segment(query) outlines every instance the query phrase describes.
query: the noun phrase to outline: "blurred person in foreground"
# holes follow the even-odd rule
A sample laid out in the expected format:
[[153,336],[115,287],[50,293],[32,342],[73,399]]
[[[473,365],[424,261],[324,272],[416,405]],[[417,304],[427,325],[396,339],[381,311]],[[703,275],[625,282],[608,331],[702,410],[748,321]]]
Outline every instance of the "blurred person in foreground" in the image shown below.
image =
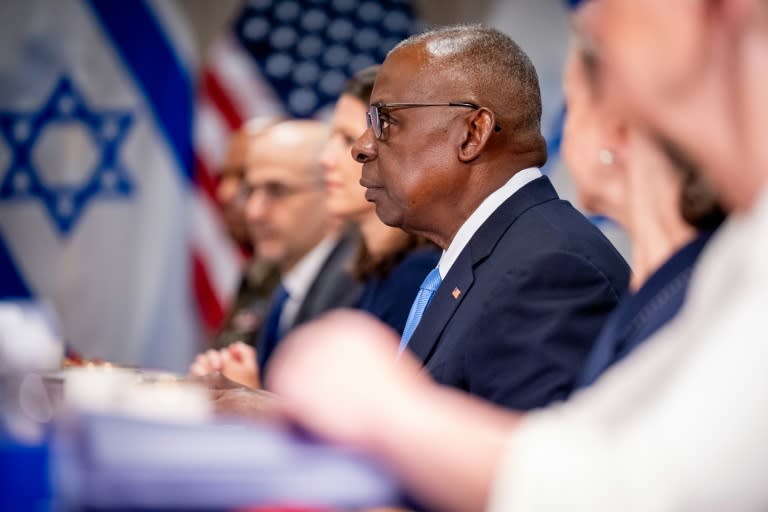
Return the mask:
[[200,376],[220,371],[225,377],[250,387],[258,387],[271,355],[281,338],[294,327],[334,308],[353,306],[359,299],[361,287],[347,270],[356,246],[356,237],[346,233],[327,210],[323,171],[317,159],[328,134],[327,128],[322,122],[308,121],[283,121],[268,128],[248,145],[243,193],[246,197],[245,218],[260,259],[276,266],[280,275],[280,283],[273,293],[263,329],[254,344],[256,349],[244,343],[236,343],[220,350],[211,350],[199,355],[190,367],[190,374]]
[[572,49],[566,64],[564,86],[567,108],[563,141],[563,152],[582,204],[590,211],[614,219],[628,234],[631,242],[633,267],[630,289],[606,322],[579,377],[578,387],[591,385],[609,366],[622,359],[676,315],[684,302],[693,267],[702,251],[725,216],[711,188],[693,166],[672,148],[657,140],[600,101],[602,92],[595,75],[597,65],[589,56]]
[[367,115],[369,127],[354,143],[351,154],[363,165],[361,183],[366,189],[366,199],[375,203],[377,215],[386,224],[429,239],[444,250],[438,265],[425,279],[411,308],[401,340],[401,351],[413,352],[436,381],[511,408],[530,409],[568,396],[602,325],[627,287],[630,269],[603,234],[569,203],[560,199],[549,181],[538,169],[546,161],[546,145],[540,132],[541,102],[537,74],[529,58],[516,43],[499,31],[475,25],[435,30],[406,39],[391,51],[378,72]]
[[366,112],[379,66],[373,66],[359,72],[348,81],[336,105],[331,128],[331,136],[322,153],[320,161],[325,170],[325,178],[328,191],[328,208],[331,214],[360,227],[361,242],[353,269],[353,274],[365,287],[357,307],[372,314],[394,329],[398,335],[402,334],[411,305],[424,278],[437,264],[441,254],[436,247],[423,238],[386,225],[377,216],[374,204],[365,200],[365,190],[360,184],[362,166],[352,158],[350,151],[352,144],[366,129]]
[[[686,0],[682,2],[595,0],[582,7],[576,18],[580,50],[595,59],[597,84],[604,92],[603,100],[696,165],[733,212],[709,243],[696,265],[684,306],[670,323],[602,376],[599,381],[565,403],[522,416],[495,408],[470,397],[433,385],[411,357],[395,361],[392,336],[366,319],[349,313],[331,315],[296,336],[276,358],[270,385],[281,395],[286,413],[314,432],[380,456],[396,469],[414,495],[439,510],[500,510],[760,511],[768,509],[766,432],[768,428],[768,406],[761,391],[768,386],[768,366],[765,362],[768,292],[768,149],[763,140],[768,125],[768,102],[763,89],[768,77],[768,4],[763,0]],[[327,361],[344,352],[345,360],[330,367],[312,361],[320,352]],[[299,385],[298,375],[313,382],[311,389]]]
[[230,303],[224,322],[212,341],[213,348],[220,349],[237,342],[249,344],[254,342],[259,336],[268,311],[270,296],[280,281],[276,266],[259,258],[249,234],[245,218],[245,201],[243,184],[245,175],[245,168],[249,145],[257,138],[265,133],[269,127],[280,121],[276,118],[255,118],[245,123],[231,137],[216,189],[216,199],[221,208],[222,218],[229,235],[239,248],[243,256],[247,258],[236,293]]

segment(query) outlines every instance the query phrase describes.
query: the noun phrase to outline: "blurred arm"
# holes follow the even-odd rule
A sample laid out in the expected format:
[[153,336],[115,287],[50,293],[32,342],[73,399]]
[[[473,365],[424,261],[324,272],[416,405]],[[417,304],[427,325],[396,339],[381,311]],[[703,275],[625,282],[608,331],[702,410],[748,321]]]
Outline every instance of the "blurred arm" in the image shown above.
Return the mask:
[[397,359],[398,338],[391,331],[369,316],[358,313],[334,313],[294,331],[276,355],[269,376],[269,387],[279,395],[285,414],[305,428],[330,441],[347,445],[378,457],[399,475],[412,495],[429,507],[440,510],[482,510],[485,506],[494,473],[508,438],[518,420],[518,415],[494,407],[462,393],[438,387],[430,381],[416,360],[407,355]]

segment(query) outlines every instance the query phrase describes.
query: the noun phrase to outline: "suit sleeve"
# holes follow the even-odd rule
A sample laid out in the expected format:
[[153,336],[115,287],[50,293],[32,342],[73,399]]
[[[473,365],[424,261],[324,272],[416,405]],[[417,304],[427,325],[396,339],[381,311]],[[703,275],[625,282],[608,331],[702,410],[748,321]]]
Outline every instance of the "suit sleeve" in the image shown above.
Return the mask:
[[465,345],[465,375],[470,392],[507,407],[524,410],[543,406],[551,402],[567,398],[574,387],[576,378],[602,326],[620,297],[608,278],[595,266],[580,255],[558,252],[538,257],[523,268],[513,269],[497,280],[493,290],[486,300],[476,328]]

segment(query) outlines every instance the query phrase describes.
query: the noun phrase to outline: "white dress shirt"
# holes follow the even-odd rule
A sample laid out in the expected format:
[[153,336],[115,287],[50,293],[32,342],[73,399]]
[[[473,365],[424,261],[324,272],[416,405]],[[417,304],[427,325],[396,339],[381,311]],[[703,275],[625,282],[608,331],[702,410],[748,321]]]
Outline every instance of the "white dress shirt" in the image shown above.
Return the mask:
[[289,296],[282,310],[279,322],[280,333],[284,331],[293,325],[300,308],[308,292],[322,268],[324,263],[338,242],[338,237],[326,237],[296,264],[283,278],[281,282],[288,292]]
[[440,276],[444,279],[450,269],[466,245],[475,233],[496,209],[523,186],[542,176],[538,168],[533,167],[519,171],[513,176],[501,187],[488,196],[468,218],[459,229],[448,247],[443,253],[438,263]]
[[527,415],[512,436],[492,489],[489,507],[491,511],[729,511],[768,511],[768,309],[768,187],[750,214],[729,220],[709,243],[694,271],[686,302],[678,316],[625,360],[613,367],[593,386],[574,396],[569,402]]

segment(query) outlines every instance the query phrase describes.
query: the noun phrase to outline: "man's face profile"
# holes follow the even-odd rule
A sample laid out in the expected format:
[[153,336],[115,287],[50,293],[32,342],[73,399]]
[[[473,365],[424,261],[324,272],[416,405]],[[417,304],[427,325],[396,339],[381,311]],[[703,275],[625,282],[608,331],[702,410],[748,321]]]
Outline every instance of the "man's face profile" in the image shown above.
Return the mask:
[[[375,203],[378,215],[385,224],[401,227],[407,231],[419,232],[422,224],[429,222],[432,206],[444,201],[447,195],[455,194],[457,186],[450,171],[452,150],[448,130],[450,124],[457,116],[466,114],[466,109],[436,106],[427,108],[381,109],[382,136],[378,139],[370,127],[356,142],[351,152],[363,165],[361,184],[366,187],[366,198]],[[463,99],[459,97],[449,96],[438,65],[426,55],[422,45],[400,48],[386,59],[378,75],[371,97],[371,104],[408,103],[446,103]]]
[[[324,188],[318,172],[312,170],[314,165],[306,155],[313,155],[315,150],[311,144],[281,144],[278,135],[282,132],[277,128],[252,146],[253,157],[249,160],[245,177],[245,185],[247,200],[245,211],[250,233],[258,247],[259,255],[263,260],[280,265],[290,266],[306,254],[327,232],[327,217]],[[301,137],[302,133],[290,134],[295,137]]]

